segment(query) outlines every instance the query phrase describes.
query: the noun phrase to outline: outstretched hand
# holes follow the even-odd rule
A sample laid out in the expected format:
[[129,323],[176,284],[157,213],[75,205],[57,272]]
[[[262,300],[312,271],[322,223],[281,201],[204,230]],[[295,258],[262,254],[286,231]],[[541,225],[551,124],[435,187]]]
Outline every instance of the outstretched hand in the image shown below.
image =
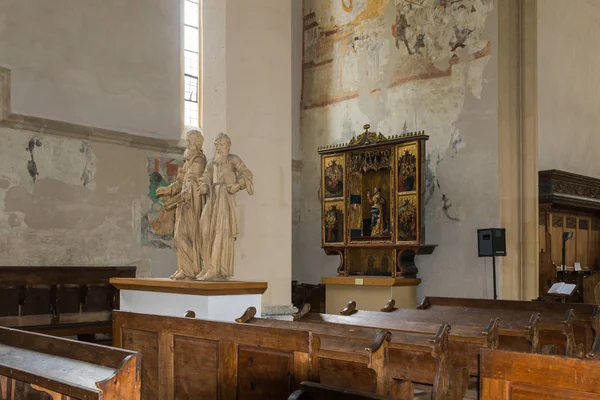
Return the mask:
[[159,197],[167,196],[171,195],[171,187],[161,187],[156,190],[156,195]]
[[234,194],[240,190],[241,188],[241,186],[237,183],[236,183],[232,185],[228,188],[228,190],[230,194]]

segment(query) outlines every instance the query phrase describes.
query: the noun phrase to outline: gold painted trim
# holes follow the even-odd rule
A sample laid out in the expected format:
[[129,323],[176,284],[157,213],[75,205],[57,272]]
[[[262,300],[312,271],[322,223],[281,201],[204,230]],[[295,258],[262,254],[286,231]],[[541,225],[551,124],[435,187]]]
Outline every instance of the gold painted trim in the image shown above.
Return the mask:
[[183,154],[184,148],[179,146],[179,139],[173,140],[167,140],[132,134],[124,132],[82,125],[38,117],[11,113],[11,70],[0,67],[0,127],[31,131],[36,133],[89,141],[109,143],[130,147],[166,153]]

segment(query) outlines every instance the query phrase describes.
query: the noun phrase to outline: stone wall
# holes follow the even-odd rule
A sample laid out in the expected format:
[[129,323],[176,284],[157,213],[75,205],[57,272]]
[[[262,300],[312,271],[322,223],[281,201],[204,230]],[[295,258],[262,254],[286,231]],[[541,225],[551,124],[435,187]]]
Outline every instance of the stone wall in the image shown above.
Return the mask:
[[424,130],[430,137],[427,146],[426,238],[428,243],[439,245],[432,256],[417,257],[422,282],[418,295],[492,296],[491,261],[477,258],[476,229],[498,225],[498,141],[497,37],[497,4],[491,0],[468,0],[457,2],[441,0],[388,1],[380,0],[304,0],[303,90],[301,142],[303,167],[299,185],[301,193],[295,233],[299,239],[295,246],[293,276],[298,282],[315,283],[324,275],[334,275],[339,259],[325,255],[320,248],[320,204],[318,196],[320,165],[317,147],[346,141],[363,131],[362,126],[369,123],[372,130],[388,135]]

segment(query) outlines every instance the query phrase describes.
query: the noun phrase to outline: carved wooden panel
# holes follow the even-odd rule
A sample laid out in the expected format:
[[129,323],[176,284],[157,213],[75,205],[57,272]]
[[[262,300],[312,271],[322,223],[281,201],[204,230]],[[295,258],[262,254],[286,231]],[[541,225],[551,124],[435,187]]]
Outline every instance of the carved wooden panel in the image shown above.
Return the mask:
[[238,352],[238,400],[246,399],[250,400],[261,399],[286,399],[292,392],[294,388],[293,365],[293,357],[291,353],[263,350],[256,348],[240,348]]
[[174,371],[175,399],[217,399],[217,383],[218,342],[214,341],[205,340],[181,337],[174,337]]
[[142,354],[141,371],[141,380],[142,384],[141,397],[144,400],[158,400],[158,336],[156,333],[137,330],[123,329],[122,334],[122,342],[123,348],[136,351]]

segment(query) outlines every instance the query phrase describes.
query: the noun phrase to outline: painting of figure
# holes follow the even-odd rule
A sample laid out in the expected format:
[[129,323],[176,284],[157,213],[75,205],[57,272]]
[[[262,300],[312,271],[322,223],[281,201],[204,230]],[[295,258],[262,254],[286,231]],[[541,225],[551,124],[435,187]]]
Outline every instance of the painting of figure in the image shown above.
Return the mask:
[[344,189],[343,182],[344,184],[344,176],[343,157],[333,157],[325,159],[324,184],[325,198],[334,198],[343,197]]
[[344,225],[343,206],[343,202],[336,202],[338,201],[326,204],[325,208],[324,223],[324,239],[325,243],[344,243]]
[[416,151],[417,149],[416,144],[405,146],[398,147],[398,193],[415,191],[417,188],[417,160]]
[[418,232],[417,223],[418,223],[417,216],[417,197],[415,193],[414,195],[402,195],[398,196],[398,241],[417,241],[417,230]]

